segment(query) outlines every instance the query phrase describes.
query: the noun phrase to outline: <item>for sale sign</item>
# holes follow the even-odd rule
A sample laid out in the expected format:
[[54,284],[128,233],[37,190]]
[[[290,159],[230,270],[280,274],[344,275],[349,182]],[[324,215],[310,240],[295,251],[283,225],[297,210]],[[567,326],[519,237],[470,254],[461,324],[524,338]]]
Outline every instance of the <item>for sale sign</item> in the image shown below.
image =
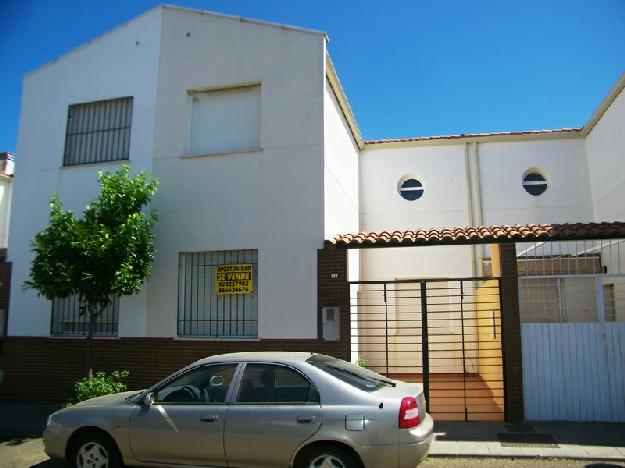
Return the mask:
[[229,265],[217,265],[215,288],[217,295],[250,294],[253,292],[252,264],[231,264]]

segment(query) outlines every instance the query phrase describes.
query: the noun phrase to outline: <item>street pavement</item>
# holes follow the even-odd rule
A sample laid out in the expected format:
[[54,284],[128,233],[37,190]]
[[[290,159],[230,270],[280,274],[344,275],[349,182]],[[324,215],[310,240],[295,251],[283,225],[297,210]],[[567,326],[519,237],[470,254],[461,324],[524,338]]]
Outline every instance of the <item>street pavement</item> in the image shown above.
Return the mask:
[[[517,425],[493,423],[436,422],[435,427],[435,439],[431,446],[430,455],[422,466],[429,468],[443,467],[448,468],[477,466],[562,468],[567,467],[625,467],[625,424],[581,423],[540,423]],[[48,468],[59,468],[65,466],[62,462],[51,460],[44,454],[41,436],[47,416],[57,408],[52,406],[36,405],[0,405],[0,468],[21,468],[25,467]],[[539,446],[549,442],[556,447]]]
[[625,461],[625,424],[615,423],[539,423],[517,424],[468,422],[443,422],[435,422],[435,439],[430,450],[430,457],[477,457],[556,458],[599,460],[616,460]]

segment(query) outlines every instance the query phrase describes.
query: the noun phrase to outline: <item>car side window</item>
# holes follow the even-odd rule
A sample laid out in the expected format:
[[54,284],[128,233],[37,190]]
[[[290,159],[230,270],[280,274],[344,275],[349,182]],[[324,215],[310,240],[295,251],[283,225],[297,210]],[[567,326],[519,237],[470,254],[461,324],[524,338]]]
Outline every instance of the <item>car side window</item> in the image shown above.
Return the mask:
[[269,364],[247,364],[242,377],[237,398],[237,403],[258,404],[310,404],[319,402],[319,396],[314,386],[300,373],[288,367]]
[[215,404],[224,403],[230,385],[236,368],[236,364],[217,364],[219,365],[203,366],[191,370],[179,376],[168,382],[154,392],[154,399],[155,403],[169,404]]

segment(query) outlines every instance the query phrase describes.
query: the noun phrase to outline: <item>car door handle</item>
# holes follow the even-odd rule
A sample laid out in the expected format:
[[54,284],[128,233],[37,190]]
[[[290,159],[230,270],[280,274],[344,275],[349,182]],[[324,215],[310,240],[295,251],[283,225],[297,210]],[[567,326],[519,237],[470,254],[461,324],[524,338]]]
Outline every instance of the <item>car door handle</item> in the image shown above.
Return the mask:
[[296,419],[297,423],[303,424],[315,422],[315,416],[298,416]]
[[200,421],[203,422],[214,422],[218,420],[218,415],[206,415],[201,417],[200,416]]

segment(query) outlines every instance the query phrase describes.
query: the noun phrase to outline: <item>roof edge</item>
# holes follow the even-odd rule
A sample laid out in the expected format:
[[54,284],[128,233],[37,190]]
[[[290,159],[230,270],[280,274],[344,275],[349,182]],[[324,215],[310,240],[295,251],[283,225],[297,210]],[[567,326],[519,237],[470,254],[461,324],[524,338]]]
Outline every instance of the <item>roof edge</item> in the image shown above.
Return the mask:
[[583,136],[588,136],[599,121],[624,88],[625,88],[625,72],[623,72],[619,78],[598,106],[582,129]]
[[536,140],[542,139],[565,138],[579,138],[585,136],[582,134],[583,128],[564,128],[560,129],[538,130],[480,133],[472,133],[451,135],[429,136],[409,138],[370,140],[364,142],[366,148],[390,147],[405,146],[448,143],[449,144],[456,144],[469,142],[492,141]]
[[268,21],[234,15],[224,14],[208,10],[186,7],[170,4],[161,4],[160,7],[164,9],[168,9],[182,11],[216,17],[265,26],[272,27],[278,29],[289,30],[319,35],[328,38],[327,32],[312,29]]
[[360,150],[364,149],[366,144],[363,140],[356,120],[343,89],[331,59],[326,50],[326,76],[335,95],[349,127],[353,137],[359,149]]
[[26,77],[62,60],[66,57],[75,53],[93,44],[118,31],[126,28],[131,24],[152,13],[164,9],[181,11],[237,21],[242,22],[270,27],[278,29],[295,31],[323,36],[327,42],[329,36],[325,32],[283,24],[249,18],[233,15],[228,15],[206,10],[190,8],[169,4],[161,4],[149,9],[112,29],[108,30],[77,46],[63,53],[55,58],[36,67],[24,73],[22,77]]

